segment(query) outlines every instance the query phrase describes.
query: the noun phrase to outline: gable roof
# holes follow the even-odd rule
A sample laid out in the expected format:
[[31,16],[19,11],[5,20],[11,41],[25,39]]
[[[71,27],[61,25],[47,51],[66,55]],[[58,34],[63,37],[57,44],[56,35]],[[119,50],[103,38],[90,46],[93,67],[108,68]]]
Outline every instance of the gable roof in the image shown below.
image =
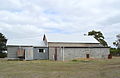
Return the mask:
[[43,39],[46,40],[45,38],[47,38],[47,41],[50,42],[57,42],[72,43],[99,43],[95,38],[91,36],[87,36],[76,34],[68,34],[70,35],[64,34],[48,34],[45,36],[46,35],[41,35],[41,37],[33,38],[25,38],[21,39],[23,38],[15,39],[8,39],[7,44],[8,45],[14,45],[18,46],[16,45],[23,46],[39,46],[44,47],[48,45],[45,45],[45,41],[44,43]]
[[71,43],[100,43],[92,36],[87,36],[76,34],[65,35],[61,34],[63,35],[57,34],[50,34],[46,35],[48,43],[49,42],[58,42]]
[[10,45],[18,46],[16,45],[23,46],[39,46],[43,47],[46,46],[44,42],[45,41],[43,41],[39,38],[34,38],[26,39],[28,38],[24,39],[8,39],[7,43],[8,47]]

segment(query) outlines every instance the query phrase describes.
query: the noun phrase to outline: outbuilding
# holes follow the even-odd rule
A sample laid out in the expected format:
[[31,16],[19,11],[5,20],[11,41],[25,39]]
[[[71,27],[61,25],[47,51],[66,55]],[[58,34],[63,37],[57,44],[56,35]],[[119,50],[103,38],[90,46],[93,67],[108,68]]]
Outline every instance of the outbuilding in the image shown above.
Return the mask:
[[23,44],[19,44],[13,45],[15,44],[9,44],[7,45],[8,49],[7,48],[8,52],[8,59],[17,59],[34,60],[38,60],[42,59],[47,60],[61,60],[59,61],[70,60],[80,58],[108,58],[109,53],[110,55],[109,48],[110,47],[105,47],[99,43],[96,39],[93,38],[95,37],[89,36],[82,36],[76,35],[71,37],[71,35],[67,35],[66,37],[66,35],[60,36],[55,35],[53,36],[48,36],[44,35],[42,41],[40,40],[41,41],[38,46],[30,44],[28,45]]

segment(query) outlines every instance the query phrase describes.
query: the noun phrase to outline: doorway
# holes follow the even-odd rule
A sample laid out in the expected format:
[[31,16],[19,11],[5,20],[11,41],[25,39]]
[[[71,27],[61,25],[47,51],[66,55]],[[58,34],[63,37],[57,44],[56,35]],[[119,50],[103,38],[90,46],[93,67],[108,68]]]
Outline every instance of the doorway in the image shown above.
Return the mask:
[[57,59],[57,47],[55,47],[55,51],[54,58],[55,62]]
[[17,57],[20,59],[25,59],[25,49],[22,48],[18,48],[17,53]]
[[90,54],[86,54],[86,58],[90,58]]

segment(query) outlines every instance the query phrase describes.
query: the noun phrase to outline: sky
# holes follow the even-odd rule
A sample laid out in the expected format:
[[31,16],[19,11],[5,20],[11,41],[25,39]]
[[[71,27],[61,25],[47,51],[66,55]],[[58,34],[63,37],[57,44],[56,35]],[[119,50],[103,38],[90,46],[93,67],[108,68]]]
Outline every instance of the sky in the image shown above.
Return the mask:
[[104,34],[106,42],[107,41],[109,45],[109,46],[113,46],[112,44],[116,39],[116,35],[119,34],[120,34],[120,0],[0,0],[0,32],[4,34],[7,38],[9,40],[13,41],[17,41],[18,39],[22,41],[23,40],[29,40],[32,38],[38,38],[43,34],[48,34],[55,35],[53,34],[66,35],[71,35],[71,38],[74,34],[78,34],[83,35],[88,33],[88,32],[93,30],[100,31]]

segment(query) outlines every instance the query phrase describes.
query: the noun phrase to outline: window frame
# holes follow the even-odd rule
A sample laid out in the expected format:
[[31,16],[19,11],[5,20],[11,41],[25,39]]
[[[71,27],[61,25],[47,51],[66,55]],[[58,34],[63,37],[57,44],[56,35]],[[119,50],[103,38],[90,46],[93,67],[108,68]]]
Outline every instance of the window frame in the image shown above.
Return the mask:
[[[41,49],[43,48],[39,49],[38,48],[38,53],[45,53],[45,49]],[[41,51],[40,52],[40,50],[41,50]]]

